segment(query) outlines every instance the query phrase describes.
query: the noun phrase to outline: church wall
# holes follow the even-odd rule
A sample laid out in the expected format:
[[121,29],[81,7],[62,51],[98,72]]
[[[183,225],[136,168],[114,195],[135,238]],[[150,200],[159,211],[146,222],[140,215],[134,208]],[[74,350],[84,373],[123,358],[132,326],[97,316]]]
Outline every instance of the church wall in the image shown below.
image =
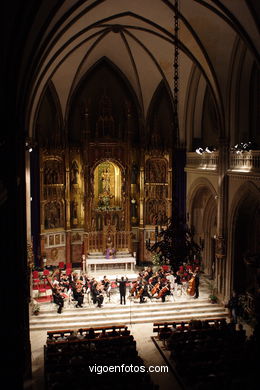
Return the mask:
[[217,173],[204,173],[192,171],[192,172],[186,169],[187,175],[187,203],[188,205],[191,200],[189,197],[189,193],[190,195],[193,188],[196,184],[196,181],[199,181],[200,179],[204,179],[208,180],[213,187],[216,193],[217,193],[218,183],[218,177]]
[[241,186],[242,185],[249,181],[250,182],[254,183],[256,187],[260,188],[260,178],[258,177],[252,177],[251,175],[231,174],[229,176],[229,190],[228,205],[230,212],[232,207],[235,197],[237,197],[238,191]]
[[47,264],[48,265],[58,266],[59,262],[65,262],[66,256],[66,250],[65,246],[63,247],[45,248],[45,253],[47,261],[46,265]]
[[72,251],[72,255],[71,257],[72,263],[77,263],[82,261],[82,244],[72,244],[71,247]]

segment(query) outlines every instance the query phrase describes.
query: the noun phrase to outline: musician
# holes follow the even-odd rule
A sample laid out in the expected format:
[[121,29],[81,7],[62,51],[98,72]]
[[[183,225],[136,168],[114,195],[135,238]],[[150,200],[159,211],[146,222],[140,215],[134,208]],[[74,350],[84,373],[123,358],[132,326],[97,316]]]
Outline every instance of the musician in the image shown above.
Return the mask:
[[162,298],[162,302],[165,302],[166,296],[171,294],[170,289],[170,283],[168,282],[166,283],[161,283],[160,290],[158,294],[158,298]]
[[170,284],[171,290],[174,290],[175,276],[174,278],[173,271],[171,271],[170,274],[167,275],[166,278],[169,282]]
[[79,283],[76,283],[72,290],[73,294],[73,297],[75,301],[77,301],[76,307],[83,307],[84,296],[83,291],[83,287],[82,283],[78,282]]
[[99,288],[97,283],[94,283],[92,289],[92,295],[93,303],[96,304],[97,302],[97,307],[101,308],[101,307],[103,303],[104,297],[102,293],[101,294],[101,289]]
[[52,283],[53,287],[55,287],[56,288],[59,284],[58,278],[55,276],[53,279]]
[[153,271],[151,267],[149,267],[148,266],[147,271],[150,279],[153,275]]
[[157,284],[159,280],[159,276],[158,272],[155,272],[154,276],[150,277],[149,281],[152,286],[156,285]]
[[116,279],[116,283],[117,283],[119,287],[120,299],[120,304],[122,305],[124,300],[124,304],[126,304],[125,296],[126,294],[126,284],[128,280],[128,278],[124,279],[124,277],[122,276],[120,281],[118,281],[117,277]]
[[151,298],[151,297],[148,291],[148,284],[146,280],[143,281],[142,291],[140,295],[140,303],[144,303],[145,301],[144,297],[147,296],[150,298]]
[[132,282],[132,286],[130,292],[130,296],[133,297],[137,294],[138,289],[140,281],[138,280],[134,281],[136,282]]
[[63,293],[65,291],[68,291],[69,287],[69,279],[67,275],[62,275],[60,281],[60,285],[62,289]]
[[111,288],[111,284],[109,279],[105,276],[104,277],[101,282],[103,286],[104,291],[105,291],[107,296],[109,297]]
[[199,289],[200,281],[199,272],[195,272],[194,274],[195,280],[195,294],[194,299],[197,299],[199,296]]
[[62,295],[60,293],[56,288],[53,288],[53,292],[52,294],[53,298],[53,302],[58,305],[58,308],[57,313],[61,314],[63,306],[64,306],[64,299]]

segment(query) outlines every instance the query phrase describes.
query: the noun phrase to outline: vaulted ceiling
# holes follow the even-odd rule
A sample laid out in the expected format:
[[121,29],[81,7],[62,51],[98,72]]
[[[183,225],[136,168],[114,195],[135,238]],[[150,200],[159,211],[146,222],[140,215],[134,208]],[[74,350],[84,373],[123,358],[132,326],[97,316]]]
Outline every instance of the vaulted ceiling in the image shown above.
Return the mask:
[[[24,35],[22,61],[20,65],[20,87],[24,86],[23,97],[28,110],[27,125],[29,132],[33,134],[37,110],[47,85],[52,81],[59,99],[64,122],[66,121],[70,99],[86,73],[102,58],[106,57],[119,68],[128,80],[136,94],[144,118],[146,118],[154,93],[162,80],[173,90],[174,28],[175,0],[67,0],[61,1],[47,0],[35,4],[29,2],[26,8],[17,9],[17,19],[22,27],[26,21],[30,20]],[[187,133],[191,127],[194,133],[200,132],[202,110],[205,96],[210,93],[211,98],[215,105],[221,133],[234,132],[235,124],[231,107],[231,101],[248,82],[253,68],[259,65],[260,42],[257,21],[259,13],[259,2],[252,0],[179,0],[180,14],[180,29],[179,33],[180,47],[180,72],[179,113],[182,141],[189,143]]]

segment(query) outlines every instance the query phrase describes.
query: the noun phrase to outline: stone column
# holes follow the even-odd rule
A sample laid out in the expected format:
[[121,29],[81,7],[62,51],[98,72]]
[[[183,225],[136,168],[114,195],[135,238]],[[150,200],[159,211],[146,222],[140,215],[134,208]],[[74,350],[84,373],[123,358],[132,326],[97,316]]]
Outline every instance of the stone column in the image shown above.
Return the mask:
[[144,259],[144,168],[142,165],[140,168],[140,210],[139,237],[140,241],[139,242],[139,249],[140,247],[139,254],[139,260],[143,261]]
[[66,151],[65,156],[65,205],[66,209],[65,214],[65,229],[68,230],[71,228],[70,219],[70,179],[70,175],[69,158],[68,151]]
[[71,255],[71,231],[67,231],[66,234],[66,263],[70,263],[72,262]]
[[221,138],[219,141],[219,152],[218,175],[218,187],[217,210],[217,226],[216,249],[216,273],[217,291],[223,298],[225,294],[225,284],[221,281],[225,280],[225,268],[223,263],[225,263],[227,257],[226,253],[227,231],[227,219],[228,197],[228,181],[227,172],[229,160],[229,145],[227,139]]

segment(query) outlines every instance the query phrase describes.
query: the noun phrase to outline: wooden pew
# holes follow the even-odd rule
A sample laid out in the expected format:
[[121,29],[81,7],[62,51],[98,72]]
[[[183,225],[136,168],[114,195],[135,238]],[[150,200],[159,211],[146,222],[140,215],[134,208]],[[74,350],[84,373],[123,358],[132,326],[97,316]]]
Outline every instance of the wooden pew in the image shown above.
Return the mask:
[[[180,331],[181,326],[184,324],[185,329],[188,329],[189,325],[192,321],[196,322],[197,321],[201,321],[199,320],[193,319],[193,320],[177,322],[174,321],[170,322],[155,322],[153,325],[153,332],[158,334],[164,329],[167,327],[170,329],[175,323],[177,331],[179,330]],[[210,326],[214,326],[216,322],[219,324],[223,321],[223,318],[215,318],[213,319],[205,319],[201,320],[202,322],[207,321]]]

